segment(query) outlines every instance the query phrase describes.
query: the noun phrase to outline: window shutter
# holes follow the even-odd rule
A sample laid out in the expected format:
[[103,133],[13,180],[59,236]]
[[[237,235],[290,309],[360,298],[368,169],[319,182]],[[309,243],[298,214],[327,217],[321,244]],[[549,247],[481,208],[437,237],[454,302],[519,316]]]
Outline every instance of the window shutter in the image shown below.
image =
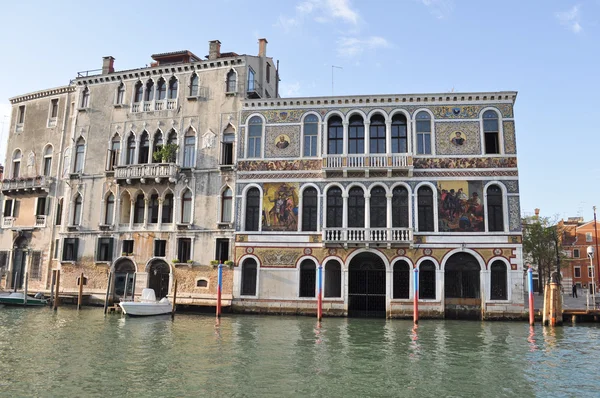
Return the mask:
[[46,197],[46,205],[44,211],[44,215],[48,216],[50,214],[51,208],[52,199],[48,197]]
[[78,248],[79,238],[75,238],[74,241],[74,246],[73,244],[74,250],[73,249],[74,256],[73,261],[77,261],[78,259]]
[[12,213],[11,216],[16,218],[19,213],[20,206],[20,202],[19,201],[15,199],[13,203]]
[[114,240],[113,238],[109,238],[108,253],[108,260],[111,261],[113,260],[113,248]]
[[102,238],[98,237],[100,238],[97,238],[97,243],[96,256],[96,260],[98,261],[102,260],[101,255],[101,248]]

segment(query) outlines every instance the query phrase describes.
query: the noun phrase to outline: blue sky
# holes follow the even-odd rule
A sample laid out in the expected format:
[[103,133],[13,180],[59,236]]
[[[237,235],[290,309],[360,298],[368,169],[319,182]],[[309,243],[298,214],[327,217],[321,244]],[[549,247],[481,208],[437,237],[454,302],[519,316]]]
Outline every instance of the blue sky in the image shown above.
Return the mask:
[[[2,2],[0,31],[2,56],[0,67],[0,139],[5,141],[8,133],[9,97],[33,91],[64,85],[80,71],[100,68],[102,56],[113,55],[118,70],[142,67],[150,62],[153,53],[188,49],[200,56],[208,54],[208,40],[220,39],[223,52],[257,54],[257,38],[268,38],[268,55],[280,61],[281,96],[319,96],[332,94],[332,64],[343,69],[334,69],[334,91],[335,95],[425,93],[515,90],[519,92],[515,108],[522,212],[529,215],[538,206],[544,215],[564,217],[580,215],[591,220],[593,205],[600,205],[600,167],[597,158],[600,130],[598,125],[600,82],[600,0],[579,1],[561,0],[528,1],[414,0],[310,0],[254,1],[222,0],[189,2],[133,1],[110,3],[77,1],[41,2]],[[5,142],[0,147],[0,159],[4,157]]]

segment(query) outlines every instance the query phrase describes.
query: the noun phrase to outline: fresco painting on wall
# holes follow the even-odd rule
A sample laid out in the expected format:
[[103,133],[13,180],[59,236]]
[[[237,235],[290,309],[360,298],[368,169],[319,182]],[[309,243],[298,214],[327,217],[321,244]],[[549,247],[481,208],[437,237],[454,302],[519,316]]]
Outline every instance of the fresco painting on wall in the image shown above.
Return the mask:
[[438,183],[438,196],[439,232],[483,232],[485,228],[484,225],[484,214],[482,190],[482,183],[479,181],[443,181]]
[[262,215],[262,231],[296,231],[298,227],[298,183],[273,183],[264,185],[264,193]]

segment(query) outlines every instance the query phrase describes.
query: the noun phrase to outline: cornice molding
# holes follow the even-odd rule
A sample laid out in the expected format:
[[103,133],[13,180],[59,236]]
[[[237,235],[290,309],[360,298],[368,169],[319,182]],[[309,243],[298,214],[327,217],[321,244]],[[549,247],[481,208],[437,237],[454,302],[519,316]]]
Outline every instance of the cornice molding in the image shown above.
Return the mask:
[[22,95],[10,98],[9,101],[14,104],[35,99],[47,97],[52,96],[59,95],[75,91],[75,86],[70,85],[68,86],[64,86],[50,89],[42,90],[35,92]]

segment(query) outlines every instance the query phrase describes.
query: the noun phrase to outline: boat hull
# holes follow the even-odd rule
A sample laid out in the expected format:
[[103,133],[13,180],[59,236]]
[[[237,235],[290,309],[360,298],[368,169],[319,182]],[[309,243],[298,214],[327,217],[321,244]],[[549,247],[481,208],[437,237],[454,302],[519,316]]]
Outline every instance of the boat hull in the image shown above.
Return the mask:
[[28,298],[26,304],[24,303],[24,299],[22,298],[0,297],[0,305],[17,306],[27,306],[38,307],[43,306],[47,304],[47,300],[44,300],[32,298]]
[[170,303],[154,303],[132,302],[122,302],[118,304],[122,309],[124,314],[131,316],[150,316],[170,314],[172,311],[172,307]]

